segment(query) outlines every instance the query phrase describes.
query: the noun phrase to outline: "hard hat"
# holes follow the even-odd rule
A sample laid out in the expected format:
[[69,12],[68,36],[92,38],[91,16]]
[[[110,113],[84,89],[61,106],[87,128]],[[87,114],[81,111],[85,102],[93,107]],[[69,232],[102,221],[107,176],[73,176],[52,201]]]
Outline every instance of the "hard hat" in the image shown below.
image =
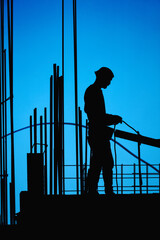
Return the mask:
[[114,76],[113,72],[111,71],[112,70],[106,67],[101,67],[99,70],[95,71],[96,76],[99,77],[106,77],[113,78]]

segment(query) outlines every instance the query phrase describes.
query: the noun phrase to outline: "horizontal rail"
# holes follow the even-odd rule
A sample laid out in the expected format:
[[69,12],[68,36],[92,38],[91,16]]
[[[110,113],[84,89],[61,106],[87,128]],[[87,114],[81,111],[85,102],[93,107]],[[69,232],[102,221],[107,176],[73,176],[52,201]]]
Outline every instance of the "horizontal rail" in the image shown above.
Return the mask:
[[139,157],[133,153],[121,144],[115,140],[111,139],[113,141],[127,152],[135,158],[137,159],[149,166],[157,172],[160,173],[160,171],[157,169],[151,164],[150,164],[141,158],[139,159]]
[[[117,177],[114,169],[113,174],[113,191],[118,194],[143,194],[160,193],[160,172],[153,172],[153,170],[148,168],[145,163],[141,165],[142,171],[141,176],[142,174],[142,179],[143,183],[142,188],[140,193],[140,191],[138,182],[139,182],[138,164],[118,164],[117,166],[119,170],[118,169]],[[66,173],[65,179],[66,185],[66,190],[65,188],[67,194],[71,194],[76,192],[75,185],[77,179],[75,176],[75,165],[73,164],[65,164],[65,167],[71,171],[67,172]],[[105,193],[105,188],[103,184],[103,176],[102,172],[101,172],[99,180],[100,180],[98,186],[98,192],[101,194]],[[159,170],[160,168],[160,164],[153,164],[153,168],[154,167],[156,166]],[[86,179],[84,173],[84,189],[85,187],[85,183]],[[116,178],[118,181],[118,193],[117,191],[117,187]],[[87,164],[87,168],[91,165]],[[80,182],[80,177],[78,179]],[[85,170],[84,168],[84,172],[85,174]],[[72,172],[72,176],[70,175]]]
[[[160,139],[155,139],[143,136],[139,134],[135,134],[120,130],[116,130],[115,133],[114,133],[116,137],[122,138],[124,139],[133,141],[142,143],[148,145],[160,148]],[[20,129],[14,131],[13,133],[16,133],[24,130],[30,128],[30,126],[25,126],[27,127],[24,127]],[[77,125],[74,123],[65,122],[63,123],[58,123],[61,124],[73,126],[75,126]],[[4,138],[7,137],[11,135],[11,133],[9,133],[5,135],[0,138]],[[42,125],[39,123],[35,124],[38,126]],[[86,128],[86,125],[82,125],[83,128]],[[47,122],[46,124],[49,125],[50,123],[51,122]],[[44,125],[45,125],[45,123],[43,123],[41,124]],[[31,126],[34,127],[34,124]],[[78,124],[77,124],[78,127],[80,125]],[[55,123],[53,122],[51,123],[53,124]],[[111,128],[110,128],[110,129],[114,130]]]
[[[142,142],[142,139],[144,144],[150,145],[149,142],[151,143],[151,146],[160,147],[160,139],[154,139],[135,134],[130,133],[118,130],[115,131],[115,136],[125,139],[131,140],[132,139],[134,141],[143,143]],[[114,142],[126,151],[131,155],[136,158],[140,160],[142,162],[146,164],[156,171],[156,172],[160,173],[160,171],[157,169],[155,167],[144,160],[140,158],[125,147],[121,144],[115,140],[113,139],[110,140]],[[30,128],[30,124],[29,126],[24,127],[20,129],[14,131],[13,134],[17,133],[19,132]],[[63,122],[59,124],[62,124],[71,126],[75,126],[78,125],[79,127],[79,124],[72,123],[66,122],[63,123]],[[2,139],[11,135],[11,133],[9,133],[1,137]],[[51,122],[46,122],[48,123],[42,123],[43,126],[45,124],[49,125],[50,123]],[[86,126],[85,125],[81,125],[81,127],[86,128]],[[35,124],[38,126],[42,125],[39,123]],[[34,124],[31,126],[34,127]],[[53,122],[51,123],[53,124],[55,123]]]

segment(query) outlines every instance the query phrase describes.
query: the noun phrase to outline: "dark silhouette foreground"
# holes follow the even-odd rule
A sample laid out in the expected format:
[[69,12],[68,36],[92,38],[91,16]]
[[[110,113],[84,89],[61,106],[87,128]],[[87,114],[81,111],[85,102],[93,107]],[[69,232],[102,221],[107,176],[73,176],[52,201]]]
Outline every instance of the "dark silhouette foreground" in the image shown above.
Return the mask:
[[94,83],[88,87],[85,93],[84,97],[85,105],[85,109],[84,109],[87,114],[89,121],[89,135],[88,140],[91,150],[90,168],[88,172],[88,176],[87,183],[88,193],[93,194],[98,194],[97,189],[100,173],[102,169],[105,188],[105,194],[113,194],[112,180],[112,176],[113,172],[112,171],[114,164],[110,146],[110,139],[112,135],[113,131],[106,127],[110,125],[115,125],[122,122],[122,118],[116,115],[106,114],[105,105],[103,94],[101,88],[106,89],[110,84],[114,76],[112,71],[109,68],[103,67],[95,72],[96,76],[96,79]]

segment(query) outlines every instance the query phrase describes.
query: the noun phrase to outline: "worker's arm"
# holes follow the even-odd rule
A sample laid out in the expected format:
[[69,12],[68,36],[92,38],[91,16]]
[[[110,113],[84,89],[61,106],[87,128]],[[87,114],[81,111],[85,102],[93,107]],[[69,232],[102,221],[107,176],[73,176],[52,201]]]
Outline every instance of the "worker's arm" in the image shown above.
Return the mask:
[[107,126],[111,125],[115,125],[119,123],[122,123],[122,118],[120,116],[116,115],[106,114],[105,118],[105,122]]

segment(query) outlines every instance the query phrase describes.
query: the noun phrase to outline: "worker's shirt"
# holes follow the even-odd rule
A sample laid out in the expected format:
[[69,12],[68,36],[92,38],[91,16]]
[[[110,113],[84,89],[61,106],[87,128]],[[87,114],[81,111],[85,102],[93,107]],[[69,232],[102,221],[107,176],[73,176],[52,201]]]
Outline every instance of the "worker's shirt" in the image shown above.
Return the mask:
[[85,105],[84,109],[87,114],[89,121],[89,135],[91,138],[95,138],[106,139],[107,137],[109,140],[113,132],[108,128],[105,126],[114,124],[114,115],[106,114],[105,104],[103,94],[101,89],[97,88],[97,87],[94,83],[87,88],[87,89],[84,96]]
[[97,88],[94,84],[91,84],[87,89],[84,96],[85,104],[85,105],[84,109],[87,114],[89,121],[89,130],[90,134],[95,135],[101,135],[101,138],[104,133],[106,124],[106,113],[104,99],[103,95],[102,90]]

